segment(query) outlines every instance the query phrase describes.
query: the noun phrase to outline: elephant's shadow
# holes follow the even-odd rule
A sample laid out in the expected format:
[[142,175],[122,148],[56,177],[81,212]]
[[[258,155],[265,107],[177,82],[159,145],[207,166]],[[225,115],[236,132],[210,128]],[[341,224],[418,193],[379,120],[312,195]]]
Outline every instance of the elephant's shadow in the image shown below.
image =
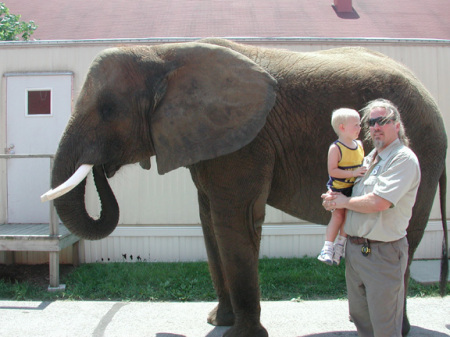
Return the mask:
[[[415,326],[411,326],[411,329],[408,335],[410,337],[418,336],[423,337],[429,336],[430,337],[446,337],[449,335],[444,333],[430,330]],[[356,331],[336,331],[332,332],[327,332],[315,334],[305,335],[298,335],[295,337],[334,337],[338,336],[347,337],[357,337],[358,335]],[[229,327],[216,327],[208,333],[205,337],[221,337]],[[184,335],[175,334],[167,333],[158,333],[155,337],[187,337]],[[450,329],[450,324],[446,327]]]
[[[411,326],[411,330],[408,334],[408,337],[427,337],[425,336],[434,337],[448,337],[449,335],[445,333],[430,330],[415,326]],[[357,331],[337,331],[335,332],[328,332],[315,334],[305,335],[300,335],[296,337],[334,337],[338,336],[349,337],[353,337],[358,336]],[[450,330],[450,325],[445,326]]]
[[[229,327],[216,327],[210,331],[205,337],[222,337],[226,331],[227,329],[228,331]],[[168,333],[158,333],[157,332],[156,337],[188,337],[184,335],[183,335]]]
[[225,332],[231,327],[222,326],[224,327],[216,327],[209,332],[205,337],[219,337],[224,336],[222,335],[226,333]]

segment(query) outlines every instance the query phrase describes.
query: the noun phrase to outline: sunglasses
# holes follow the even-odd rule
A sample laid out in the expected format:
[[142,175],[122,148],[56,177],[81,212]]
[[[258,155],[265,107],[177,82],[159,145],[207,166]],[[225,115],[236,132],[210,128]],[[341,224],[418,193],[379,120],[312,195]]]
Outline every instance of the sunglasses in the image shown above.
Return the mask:
[[383,117],[378,117],[376,118],[372,118],[368,120],[368,126],[370,127],[374,127],[376,123],[377,124],[380,126],[384,126],[384,125],[389,123],[395,119]]

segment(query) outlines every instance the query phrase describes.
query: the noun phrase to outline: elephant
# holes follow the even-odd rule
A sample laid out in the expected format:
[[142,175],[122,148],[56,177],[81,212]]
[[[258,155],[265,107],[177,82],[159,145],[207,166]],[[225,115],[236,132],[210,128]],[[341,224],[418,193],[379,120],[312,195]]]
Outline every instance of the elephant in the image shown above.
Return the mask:
[[[269,336],[260,321],[260,293],[258,281],[258,258],[266,205],[270,205],[291,215],[312,223],[327,224],[331,214],[323,209],[320,196],[326,190],[328,145],[336,138],[330,126],[331,111],[343,107],[359,110],[370,100],[386,98],[398,106],[413,149],[420,161],[422,179],[407,234],[409,245],[409,265],[424,233],[436,192],[439,185],[444,233],[447,233],[445,207],[447,138],[441,113],[431,95],[409,69],[384,55],[361,47],[347,47],[311,52],[297,52],[242,44],[223,39],[208,38],[196,41],[145,46],[123,46],[103,50],[92,62],[55,156],[50,192],[43,198],[54,199],[54,205],[61,220],[70,231],[82,238],[94,240],[106,237],[116,228],[119,217],[119,207],[108,181],[123,165],[138,163],[145,169],[150,169],[150,157],[156,156],[158,174],[164,174],[180,167],[187,167],[198,192],[199,210],[211,277],[218,297],[218,304],[209,314],[207,322],[220,326],[231,326],[224,335],[234,337]],[[100,217],[94,220],[85,209],[85,174],[76,173],[79,168],[88,172],[91,167],[101,203]],[[406,335],[410,328],[405,305],[403,331]],[[447,261],[447,237],[443,236],[443,262]],[[448,263],[442,263],[443,280],[448,270]],[[372,146],[367,140],[364,144],[367,154]],[[408,288],[409,267],[404,278]],[[75,174],[76,181],[65,182]]]

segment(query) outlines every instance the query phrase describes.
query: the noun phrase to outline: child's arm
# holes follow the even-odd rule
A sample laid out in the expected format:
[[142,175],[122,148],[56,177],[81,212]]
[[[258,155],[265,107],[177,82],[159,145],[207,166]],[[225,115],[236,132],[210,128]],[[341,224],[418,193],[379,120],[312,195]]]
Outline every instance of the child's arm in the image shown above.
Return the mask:
[[[364,176],[367,171],[367,167],[363,166],[360,166],[354,170],[354,176],[356,177],[360,176],[360,177]],[[356,140],[357,143],[362,147],[363,145],[361,140]]]
[[339,149],[337,145],[333,144],[329,147],[328,158],[328,174],[332,177],[343,179],[355,177],[364,175],[367,169],[365,167],[361,167],[355,170],[345,170],[338,168],[338,164],[341,158],[341,154]]

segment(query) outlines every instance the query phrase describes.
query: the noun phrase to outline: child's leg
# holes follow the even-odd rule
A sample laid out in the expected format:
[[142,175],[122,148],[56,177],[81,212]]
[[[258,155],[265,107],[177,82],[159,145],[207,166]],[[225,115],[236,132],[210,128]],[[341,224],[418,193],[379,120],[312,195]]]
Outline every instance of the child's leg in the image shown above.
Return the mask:
[[341,259],[344,254],[346,241],[347,239],[347,235],[344,230],[344,226],[347,212],[344,209],[343,216],[343,220],[341,225],[339,229],[339,235],[334,246],[334,253],[333,258],[334,264],[339,265]]
[[334,242],[338,233],[341,229],[343,232],[343,227],[345,222],[346,210],[344,209],[336,209],[332,214],[330,221],[327,227],[326,232],[325,240],[327,241]]
[[344,230],[345,221],[346,221],[347,210],[345,209],[340,209],[343,211],[343,215],[342,222],[339,228],[339,231],[338,242],[341,241],[341,242],[344,241],[345,243],[345,239],[347,238],[347,235]]
[[318,257],[319,260],[330,265],[334,264],[333,263],[334,247],[334,242],[337,235],[340,229],[342,223],[344,219],[345,214],[343,209],[336,209],[332,214],[331,218],[326,230],[325,241],[324,245]]

